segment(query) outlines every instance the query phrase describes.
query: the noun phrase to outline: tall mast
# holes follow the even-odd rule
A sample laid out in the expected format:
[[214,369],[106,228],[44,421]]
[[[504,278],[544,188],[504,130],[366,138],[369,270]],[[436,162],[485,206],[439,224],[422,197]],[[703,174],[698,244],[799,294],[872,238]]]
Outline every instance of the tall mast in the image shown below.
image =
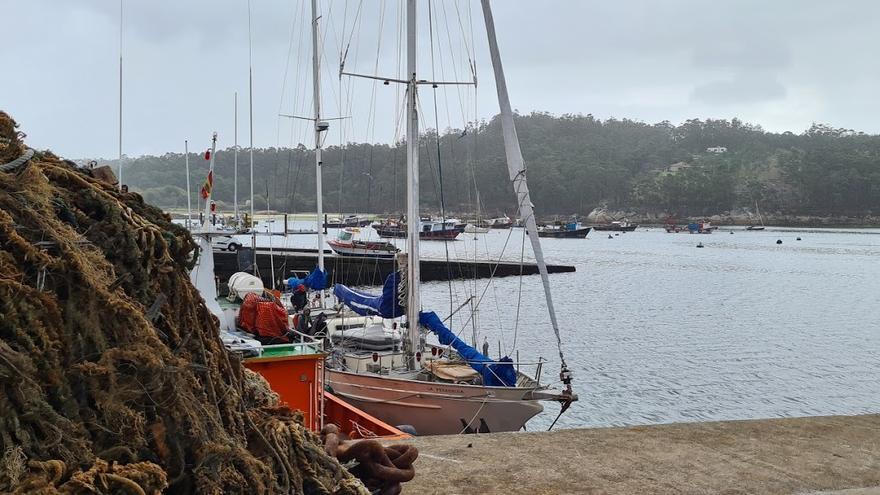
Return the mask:
[[185,158],[186,180],[187,213],[187,229],[191,229],[192,225],[191,194],[190,177],[189,159],[188,148],[188,140],[185,140]]
[[493,67],[499,104],[503,138],[510,177],[514,184],[514,189],[517,195],[520,217],[524,221],[526,232],[529,236],[537,265],[541,276],[552,327],[556,336],[562,368],[561,378],[571,392],[570,375],[567,369],[561,346],[561,339],[551,293],[547,268],[537,231],[537,226],[526,178],[526,169],[520,147],[514,122],[501,59],[497,43],[494,21],[489,0],[481,0]]
[[252,49],[251,26],[251,2],[248,0],[248,29],[249,51],[249,132],[250,138],[249,145],[250,179],[250,215],[251,227],[250,225],[253,256],[253,267],[254,275],[258,274],[256,242],[254,192],[254,167],[253,144],[253,95],[252,72]]
[[[319,270],[324,271],[324,245],[323,224],[322,179],[322,159],[321,132],[327,128],[321,121],[320,80],[319,49],[317,0],[311,0],[312,22],[313,93],[315,153],[316,181],[316,203],[317,225],[318,263]],[[323,290],[319,294],[321,305],[325,304]]]
[[407,127],[406,134],[408,181],[407,188],[407,255],[408,268],[407,293],[408,353],[408,366],[416,367],[414,356],[420,341],[419,329],[420,291],[419,236],[420,227],[419,204],[419,165],[418,161],[419,125],[417,110],[416,45],[416,0],[407,0]]
[[215,161],[217,138],[217,132],[212,133],[212,139],[211,150],[209,160],[209,169],[208,180],[211,184],[208,188],[208,194],[205,200],[205,205],[202,229],[203,232],[208,232],[211,228],[211,205],[213,190],[212,184],[213,182],[213,173]]
[[123,182],[123,167],[122,144],[123,114],[123,90],[122,86],[123,80],[123,59],[122,50],[123,28],[123,1],[120,0],[119,11],[120,18],[119,29],[119,69],[118,94],[119,98],[118,107],[119,112],[118,119],[118,168],[119,172],[118,177],[118,182],[120,190],[122,190]]
[[238,228],[239,216],[238,191],[238,186],[237,182],[238,178],[238,152],[237,129],[238,120],[237,105],[237,91],[234,94],[234,175],[233,173],[234,181],[234,220],[236,224],[236,228]]

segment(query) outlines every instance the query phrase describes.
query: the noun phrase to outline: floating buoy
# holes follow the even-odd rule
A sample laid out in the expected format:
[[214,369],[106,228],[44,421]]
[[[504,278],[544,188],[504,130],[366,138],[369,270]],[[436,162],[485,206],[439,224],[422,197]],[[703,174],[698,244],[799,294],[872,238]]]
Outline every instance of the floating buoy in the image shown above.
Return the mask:
[[797,241],[801,241],[801,237],[797,237],[796,239]]
[[732,231],[730,231],[731,236],[733,234],[735,233]]
[[701,242],[696,245],[697,248],[704,248],[704,246]]
[[618,236],[621,234],[617,233],[613,235]]
[[782,240],[780,239],[779,238],[776,242],[777,246],[778,245],[782,244]]

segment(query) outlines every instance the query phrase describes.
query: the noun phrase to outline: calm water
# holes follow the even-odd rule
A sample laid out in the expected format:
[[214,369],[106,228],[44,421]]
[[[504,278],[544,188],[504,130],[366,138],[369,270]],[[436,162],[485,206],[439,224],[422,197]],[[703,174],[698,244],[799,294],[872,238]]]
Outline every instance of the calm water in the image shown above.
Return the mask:
[[[772,229],[762,232],[720,231],[710,235],[668,234],[657,228],[607,238],[608,233],[592,232],[586,240],[542,239],[548,262],[576,265],[576,273],[551,275],[551,284],[562,333],[563,347],[580,399],[558,422],[560,427],[600,426],[688,421],[880,412],[880,230]],[[524,361],[542,356],[549,360],[542,375],[545,381],[557,380],[559,360],[538,276],[472,281],[455,281],[451,288],[454,308],[474,294],[482,295],[478,315],[481,344],[485,335],[494,357],[501,350]],[[523,243],[521,228],[473,236],[465,233],[458,242],[422,242],[423,256],[439,257],[473,257],[475,248],[480,258],[502,256],[519,260]],[[450,283],[436,282],[423,285],[423,305],[444,316],[450,313]],[[465,308],[453,320],[453,329],[470,341],[473,330],[464,322],[471,312]],[[555,405],[528,424],[530,429],[546,428],[556,415]],[[292,236],[286,243],[291,246],[315,246],[313,236]],[[532,257],[526,240],[525,259]]]

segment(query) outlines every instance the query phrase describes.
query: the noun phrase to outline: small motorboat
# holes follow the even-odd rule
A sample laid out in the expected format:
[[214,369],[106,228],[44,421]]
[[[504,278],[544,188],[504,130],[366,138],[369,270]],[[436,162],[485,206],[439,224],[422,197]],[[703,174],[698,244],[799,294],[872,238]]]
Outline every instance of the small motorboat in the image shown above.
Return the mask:
[[596,225],[591,228],[597,231],[607,231],[630,232],[635,231],[638,226],[637,224],[633,224],[625,220],[623,221],[613,221],[609,223],[600,225]]
[[354,215],[350,215],[339,218],[330,219],[325,215],[323,226],[324,229],[333,228],[337,228],[342,229],[352,227],[364,227],[371,224],[371,220],[364,216]]
[[333,251],[339,255],[348,256],[380,258],[393,258],[400,250],[390,242],[384,241],[367,241],[354,239],[354,229],[347,228],[338,232],[337,239],[331,240],[327,242]]

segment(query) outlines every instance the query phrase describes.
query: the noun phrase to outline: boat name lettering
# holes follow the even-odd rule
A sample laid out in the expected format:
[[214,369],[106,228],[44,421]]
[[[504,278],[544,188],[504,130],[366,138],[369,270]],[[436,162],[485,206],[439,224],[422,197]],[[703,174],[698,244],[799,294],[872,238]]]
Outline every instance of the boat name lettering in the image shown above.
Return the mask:
[[464,390],[460,389],[455,389],[443,387],[430,387],[428,390],[432,392],[449,393],[462,394]]

